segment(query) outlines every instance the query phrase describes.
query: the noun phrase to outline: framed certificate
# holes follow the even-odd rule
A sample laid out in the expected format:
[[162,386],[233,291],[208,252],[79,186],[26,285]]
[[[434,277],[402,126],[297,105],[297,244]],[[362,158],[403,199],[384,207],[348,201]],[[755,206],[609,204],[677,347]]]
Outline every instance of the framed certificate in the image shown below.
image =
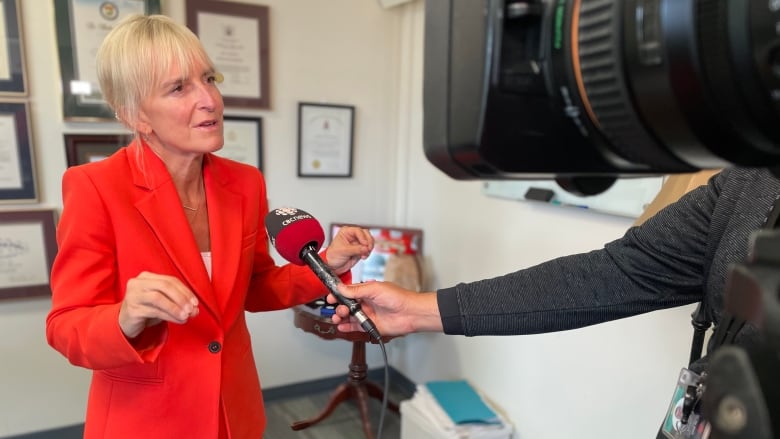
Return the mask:
[[310,103],[299,103],[298,128],[298,177],[352,177],[352,172],[354,106]]
[[269,14],[267,6],[223,1],[203,0],[186,0],[187,26],[198,35],[207,52],[224,78],[219,87],[226,107],[239,107],[259,109],[270,109],[269,44]]
[[36,202],[38,197],[35,170],[35,163],[31,139],[28,106],[26,102],[0,102],[0,203]]
[[106,158],[121,148],[131,143],[133,139],[132,134],[101,134],[97,135],[87,134],[66,134],[64,137],[65,142],[67,163],[68,167],[98,161]]
[[0,50],[0,95],[7,96],[27,96],[25,63],[24,58],[24,47],[22,35],[19,4],[22,0],[1,0],[0,5]]
[[151,14],[160,12],[160,0],[115,0],[109,1],[87,0],[54,0],[59,55],[63,95],[63,115],[66,120],[77,121],[89,120],[115,121],[113,113],[104,100],[98,84],[96,69],[96,54],[105,37],[122,19],[134,14]]
[[55,210],[5,211],[0,211],[0,299],[47,295],[51,293],[49,282],[49,275],[57,249],[55,234]]
[[223,148],[216,152],[217,155],[254,166],[261,170],[263,162],[262,158],[263,154],[262,135],[262,119],[255,117],[224,116],[224,144]]

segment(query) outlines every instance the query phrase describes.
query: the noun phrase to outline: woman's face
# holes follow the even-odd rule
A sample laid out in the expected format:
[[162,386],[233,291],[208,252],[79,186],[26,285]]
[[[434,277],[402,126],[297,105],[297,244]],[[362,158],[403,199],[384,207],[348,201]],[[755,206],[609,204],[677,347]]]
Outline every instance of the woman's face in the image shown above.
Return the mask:
[[152,93],[141,103],[137,128],[157,154],[164,158],[174,156],[193,156],[215,151],[223,147],[223,100],[217,87],[216,74],[208,65],[196,63],[191,70],[191,77],[183,77],[179,67],[174,65],[154,87]]

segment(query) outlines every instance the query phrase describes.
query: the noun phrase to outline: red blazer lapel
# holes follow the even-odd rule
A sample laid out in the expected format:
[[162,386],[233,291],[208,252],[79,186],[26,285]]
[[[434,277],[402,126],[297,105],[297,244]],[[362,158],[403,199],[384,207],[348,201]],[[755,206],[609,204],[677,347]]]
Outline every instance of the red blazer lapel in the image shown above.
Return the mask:
[[[243,222],[246,213],[241,210],[243,196],[231,190],[230,181],[232,177],[222,170],[217,163],[207,156],[204,168],[204,178],[207,194],[212,255],[212,285],[217,293],[217,301],[224,316],[232,316],[237,313],[233,310],[237,306],[243,309],[245,294],[234,294],[233,291],[241,259]],[[231,322],[224,322],[228,327]]]
[[[128,156],[133,175],[134,183],[138,186],[146,189],[146,193],[137,200],[135,205],[165,249],[167,255],[177,268],[183,281],[189,285],[205,307],[209,309],[219,322],[221,313],[220,308],[200,254],[183,210],[179,207],[181,203],[171,178],[163,162],[148,148],[144,147],[139,151],[139,145],[136,141],[132,146]],[[143,169],[138,164],[139,153]]]

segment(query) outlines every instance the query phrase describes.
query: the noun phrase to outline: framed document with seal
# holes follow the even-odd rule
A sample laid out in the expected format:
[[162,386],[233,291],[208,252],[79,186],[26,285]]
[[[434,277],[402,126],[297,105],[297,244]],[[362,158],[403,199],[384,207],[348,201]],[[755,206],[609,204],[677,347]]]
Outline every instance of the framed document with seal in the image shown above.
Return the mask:
[[0,102],[0,203],[36,202],[38,198],[35,168],[35,163],[31,139],[28,106],[27,102]]
[[55,237],[55,210],[30,210],[28,211],[0,211],[0,299],[46,295],[50,294],[49,275],[57,249]]
[[21,25],[20,4],[22,0],[2,0],[0,4],[0,38],[2,38],[0,45],[0,95],[11,96],[27,96],[26,79],[26,70],[24,58],[24,48]]
[[298,119],[298,177],[352,177],[352,168],[354,106],[310,103],[300,103]]
[[207,52],[225,79],[219,86],[225,106],[264,109],[270,108],[269,47],[269,14],[267,6],[224,1],[202,0],[187,0],[186,7],[187,25],[200,39]]
[[263,155],[262,136],[262,119],[257,117],[249,117],[229,116],[225,115],[223,119],[224,135],[224,146],[214,154],[254,166],[262,171],[262,159]]
[[95,60],[98,49],[108,32],[125,17],[135,14],[152,14],[160,12],[160,0],[116,0],[108,1],[86,0],[54,0],[57,35],[63,95],[63,115],[66,120],[90,120],[103,121],[114,120],[113,113],[103,99],[98,83]]

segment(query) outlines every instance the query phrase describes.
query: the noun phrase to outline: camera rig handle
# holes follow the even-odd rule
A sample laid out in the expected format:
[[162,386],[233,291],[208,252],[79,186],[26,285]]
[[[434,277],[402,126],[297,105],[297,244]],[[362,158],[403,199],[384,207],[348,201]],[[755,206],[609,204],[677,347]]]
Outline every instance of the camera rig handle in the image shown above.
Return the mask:
[[738,317],[745,319],[756,327],[762,336],[762,340],[748,347],[729,345],[723,346],[714,353],[708,369],[702,401],[703,415],[712,425],[711,439],[774,439],[780,432],[780,378],[777,373],[780,368],[780,229],[763,229],[753,235],[750,261],[737,265],[730,271],[724,294],[725,310]]

